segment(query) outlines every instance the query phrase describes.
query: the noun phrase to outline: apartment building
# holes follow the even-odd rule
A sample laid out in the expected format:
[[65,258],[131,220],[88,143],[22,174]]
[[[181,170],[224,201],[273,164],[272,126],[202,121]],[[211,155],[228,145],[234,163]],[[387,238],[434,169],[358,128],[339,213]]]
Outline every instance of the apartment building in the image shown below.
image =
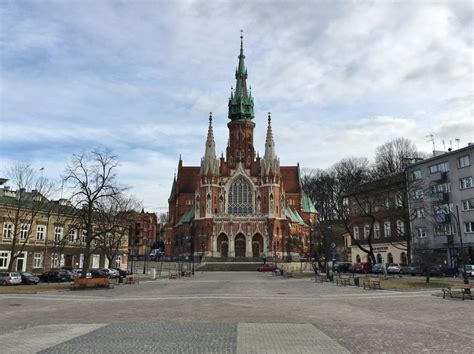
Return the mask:
[[474,261],[473,249],[474,245],[474,168],[473,164],[474,154],[474,144],[470,143],[466,147],[451,151],[434,151],[433,157],[413,163],[406,170],[410,220],[413,237],[413,245],[412,252],[415,257],[423,251],[432,250],[434,259],[438,263],[456,267],[462,264],[461,249],[463,249],[466,263]]
[[[86,236],[86,232],[74,218],[74,210],[67,200],[48,200],[36,191],[27,191],[23,190],[13,191],[5,185],[0,191],[0,270],[7,270],[13,258],[13,271],[26,271],[34,273],[40,273],[46,270],[64,267],[81,268],[83,264],[84,252],[84,243]],[[91,268],[99,268],[108,266],[107,253],[96,243],[91,259]],[[121,267],[127,267],[128,239],[127,234],[122,241],[118,254],[115,258],[115,265]],[[6,180],[2,179],[3,184]]]
[[371,244],[376,263],[394,263],[407,264],[408,260],[410,244],[410,233],[407,203],[405,174],[403,172],[386,176],[376,180],[359,185],[347,193],[347,205],[349,209],[349,217],[348,222],[352,237],[350,244],[352,263],[371,262],[370,256],[360,248],[368,249]]

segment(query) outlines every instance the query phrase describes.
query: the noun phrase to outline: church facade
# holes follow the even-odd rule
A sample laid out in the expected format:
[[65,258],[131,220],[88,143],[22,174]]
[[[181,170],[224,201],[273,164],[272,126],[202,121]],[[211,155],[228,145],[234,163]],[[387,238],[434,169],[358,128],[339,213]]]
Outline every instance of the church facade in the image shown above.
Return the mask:
[[256,126],[254,114],[254,100],[247,87],[247,73],[241,35],[241,44],[238,66],[235,73],[236,85],[230,96],[228,104],[228,124],[229,136],[225,155],[217,158],[212,123],[212,113],[210,117],[204,152],[200,166],[185,166],[180,157],[169,200],[168,225],[165,238],[165,250],[167,255],[200,255],[225,259],[270,257],[298,259],[301,255],[309,255],[313,249],[316,235],[319,231],[318,214],[313,204],[302,189],[299,164],[295,166],[280,166],[280,161],[277,155],[272,130],[269,112],[264,156],[260,157],[254,150],[254,130]]

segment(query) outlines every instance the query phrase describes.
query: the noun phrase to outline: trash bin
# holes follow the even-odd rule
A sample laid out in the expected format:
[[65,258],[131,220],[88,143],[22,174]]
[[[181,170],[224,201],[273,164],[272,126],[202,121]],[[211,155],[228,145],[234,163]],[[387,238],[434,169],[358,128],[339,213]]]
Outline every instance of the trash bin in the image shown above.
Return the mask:
[[353,278],[354,282],[354,285],[358,287],[360,286],[359,281],[359,277],[357,276]]

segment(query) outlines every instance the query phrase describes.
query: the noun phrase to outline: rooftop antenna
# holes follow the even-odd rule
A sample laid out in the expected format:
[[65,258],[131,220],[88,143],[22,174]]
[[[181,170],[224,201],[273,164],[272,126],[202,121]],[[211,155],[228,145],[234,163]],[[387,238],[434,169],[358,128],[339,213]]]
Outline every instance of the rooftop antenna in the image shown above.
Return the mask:
[[457,143],[457,147],[459,150],[460,140],[459,138],[455,138],[455,140]]
[[428,142],[432,142],[433,146],[433,152],[435,149],[435,144],[434,135],[431,133],[427,135],[426,138],[430,138],[426,141]]
[[443,146],[443,151],[446,151],[446,146],[445,148],[446,144],[445,146],[445,141],[443,138],[442,142]]

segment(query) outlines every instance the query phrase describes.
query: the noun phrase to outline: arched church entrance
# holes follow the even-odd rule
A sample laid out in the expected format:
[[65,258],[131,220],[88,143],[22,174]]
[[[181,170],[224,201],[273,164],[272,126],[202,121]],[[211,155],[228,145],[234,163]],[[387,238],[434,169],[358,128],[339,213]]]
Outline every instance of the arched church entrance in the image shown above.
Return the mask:
[[246,243],[245,236],[242,234],[238,234],[235,238],[235,257],[245,257],[246,249]]
[[221,257],[226,258],[228,257],[228,251],[229,247],[228,246],[228,238],[225,234],[221,234],[218,236],[217,243],[217,249],[219,253],[220,251]]
[[260,257],[263,251],[263,237],[259,234],[255,234],[252,239],[252,253],[253,257]]

